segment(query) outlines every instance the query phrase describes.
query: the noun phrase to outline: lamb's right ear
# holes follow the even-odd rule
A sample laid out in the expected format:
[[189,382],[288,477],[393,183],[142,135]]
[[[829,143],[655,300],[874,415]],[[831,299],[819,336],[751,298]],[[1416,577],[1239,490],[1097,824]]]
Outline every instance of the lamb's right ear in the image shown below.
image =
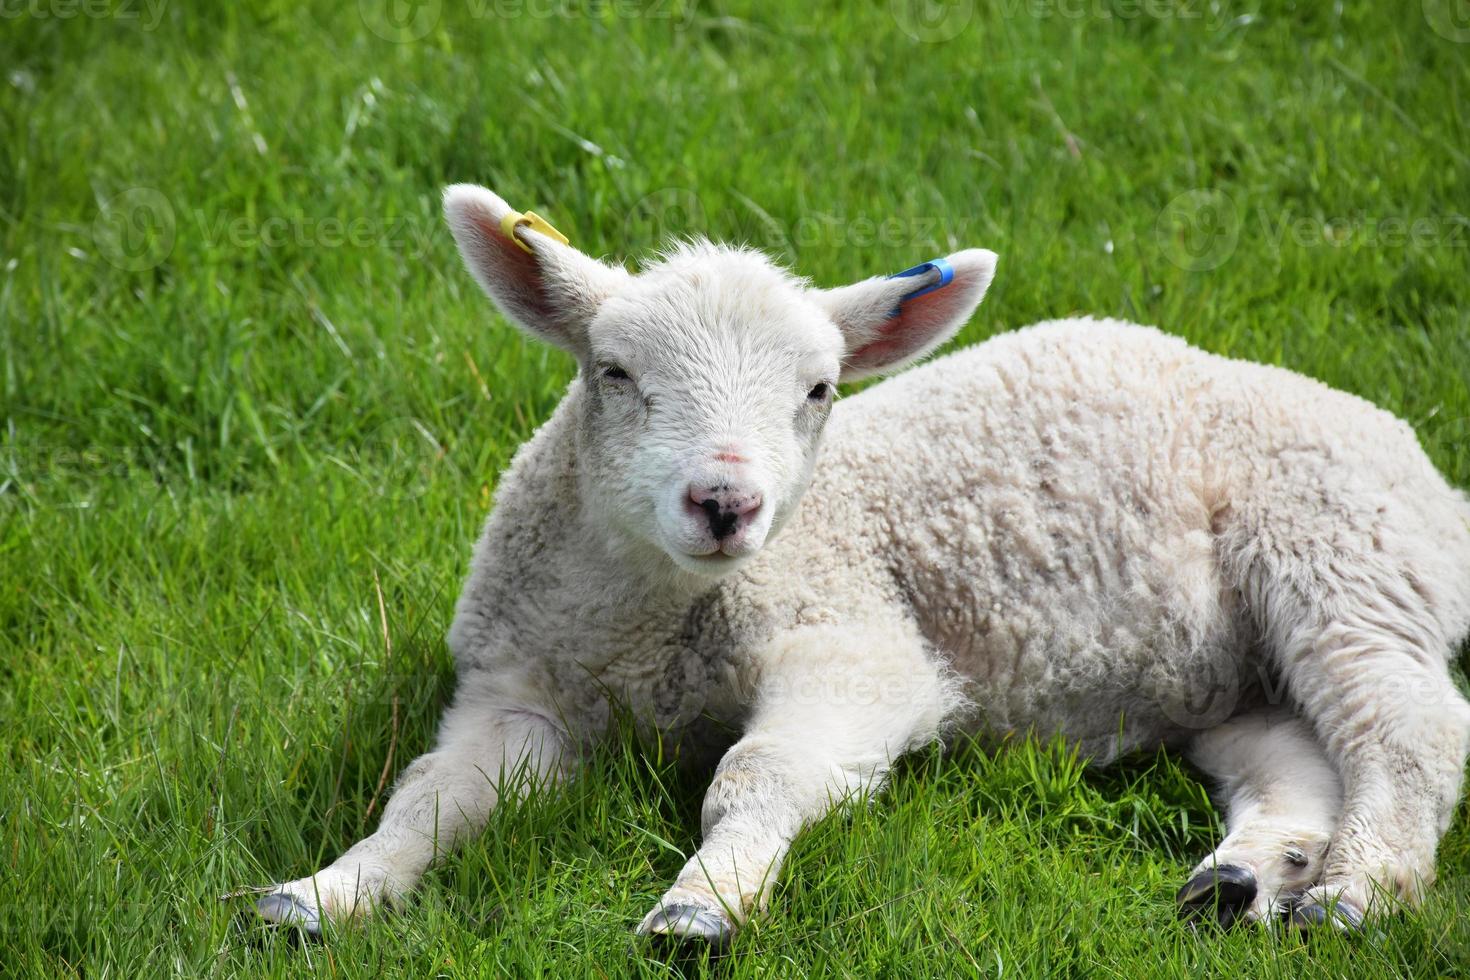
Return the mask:
[[581,357],[586,352],[585,330],[600,304],[631,278],[624,269],[607,265],[552,237],[525,226],[514,229],[515,240],[502,229],[502,221],[513,211],[505,201],[484,187],[458,183],[445,189],[443,203],[445,216],[468,270],[505,315],[532,335]]

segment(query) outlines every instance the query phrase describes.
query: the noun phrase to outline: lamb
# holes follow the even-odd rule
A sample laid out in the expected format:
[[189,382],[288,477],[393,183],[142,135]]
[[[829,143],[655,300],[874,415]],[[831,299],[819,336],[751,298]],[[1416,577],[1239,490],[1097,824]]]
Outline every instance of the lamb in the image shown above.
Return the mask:
[[1220,785],[1228,833],[1176,896],[1184,915],[1348,929],[1421,896],[1458,797],[1470,739],[1470,707],[1452,684],[1447,662],[1470,627],[1470,501],[1433,469],[1409,426],[1368,403],[1286,370],[1215,357],[1151,328],[1092,318],[1045,322],[929,362],[833,405],[838,383],[894,370],[929,354],[970,318],[994,275],[996,255],[968,249],[895,276],[818,290],[749,249],[685,242],[636,275],[578,252],[535,215],[519,215],[488,189],[460,184],[446,189],[443,208],[468,270],[512,322],[576,356],[580,369],[555,414],[517,454],[498,490],[448,636],[460,676],[435,749],[407,766],[375,832],[314,874],[278,885],[256,904],[264,919],[314,932],[403,900],[433,860],[485,827],[499,799],[575,777],[578,757],[609,730],[613,700],[696,751],[724,749],[704,800],[702,844],[637,930],[722,944],[765,902],[796,833],[849,799],[879,790],[896,757],[938,738],[1062,732],[1098,763],[1157,745],[1177,746]]

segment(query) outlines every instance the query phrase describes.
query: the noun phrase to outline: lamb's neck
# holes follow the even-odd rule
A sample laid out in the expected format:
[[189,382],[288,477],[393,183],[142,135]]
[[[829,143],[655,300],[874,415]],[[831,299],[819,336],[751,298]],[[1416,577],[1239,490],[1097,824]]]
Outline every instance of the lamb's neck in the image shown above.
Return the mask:
[[648,542],[636,540],[612,526],[585,503],[578,432],[583,390],[580,381],[574,381],[550,420],[536,436],[525,460],[518,460],[495,517],[497,550],[517,564],[513,596],[505,598],[576,616],[580,621],[603,621],[612,629],[634,621],[646,623],[650,618],[680,616],[716,583],[678,568],[668,556]]

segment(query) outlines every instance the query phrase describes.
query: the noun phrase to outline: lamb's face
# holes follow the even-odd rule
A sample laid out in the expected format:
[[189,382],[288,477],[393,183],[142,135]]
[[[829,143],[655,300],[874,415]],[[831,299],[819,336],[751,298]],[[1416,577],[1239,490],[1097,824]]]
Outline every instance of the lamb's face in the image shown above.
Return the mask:
[[953,334],[973,312],[992,277],[996,256],[985,250],[965,250],[891,277],[876,277],[835,289],[813,289],[753,251],[702,244],[684,245],[638,276],[588,256],[533,225],[485,188],[457,184],[445,190],[445,213],[468,269],[508,318],[532,335],[574,354],[581,366],[582,407],[578,452],[581,504],[598,526],[687,572],[711,576],[727,572],[756,552],[793,512],[811,478],[836,383],[894,369],[930,351]]
[[752,253],[704,249],[679,254],[636,279],[602,306],[590,325],[583,363],[583,407],[579,461],[585,505],[627,534],[654,545],[685,570],[710,576],[725,573],[756,553],[795,510],[813,472],[822,431],[832,408],[844,347],[842,334],[803,286]]

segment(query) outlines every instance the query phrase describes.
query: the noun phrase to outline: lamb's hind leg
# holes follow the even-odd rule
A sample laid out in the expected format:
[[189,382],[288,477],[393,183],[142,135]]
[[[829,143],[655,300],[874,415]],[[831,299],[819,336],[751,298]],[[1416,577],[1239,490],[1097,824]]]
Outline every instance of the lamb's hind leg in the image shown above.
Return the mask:
[[1377,911],[1399,901],[1416,904],[1434,877],[1435,854],[1459,796],[1470,735],[1470,707],[1454,687],[1442,653],[1385,630],[1356,624],[1331,626],[1295,655],[1288,681],[1305,715],[1311,718],[1344,782],[1345,803],[1339,829],[1330,848],[1322,882],[1307,893],[1292,916],[1297,925],[1357,926],[1365,912]]
[[1239,921],[1263,921],[1279,915],[1322,876],[1329,844],[1337,826],[1342,804],[1341,781],[1310,729],[1287,709],[1267,709],[1237,717],[1196,737],[1188,748],[1189,760],[1218,782],[1227,833],[1215,851],[1199,864],[1177,897],[1181,914],[1191,918],[1213,916],[1225,927]]
[[418,758],[405,769],[386,806],[378,830],[350,848],[331,865],[307,877],[277,885],[256,904],[258,913],[269,921],[297,927],[314,936],[320,934],[324,920],[340,921],[368,914],[382,902],[396,902],[412,889],[437,856],[482,830],[492,809],[505,794],[524,791],[528,786],[561,774],[566,751],[561,731],[542,714],[518,708],[463,686],[453,706],[445,713],[436,750]]
[[1361,487],[1360,473],[1309,472],[1310,484],[1294,471],[1268,475],[1257,482],[1271,504],[1242,515],[1223,533],[1220,548],[1302,717],[1311,724],[1343,782],[1344,806],[1320,883],[1308,891],[1292,915],[1297,925],[1357,926],[1365,915],[1417,900],[1434,876],[1435,854],[1459,796],[1470,738],[1470,706],[1454,687],[1447,667],[1465,573],[1450,558],[1470,550],[1465,528],[1451,520],[1430,524],[1434,503],[1414,496],[1423,489],[1406,482],[1393,493],[1371,495]]

